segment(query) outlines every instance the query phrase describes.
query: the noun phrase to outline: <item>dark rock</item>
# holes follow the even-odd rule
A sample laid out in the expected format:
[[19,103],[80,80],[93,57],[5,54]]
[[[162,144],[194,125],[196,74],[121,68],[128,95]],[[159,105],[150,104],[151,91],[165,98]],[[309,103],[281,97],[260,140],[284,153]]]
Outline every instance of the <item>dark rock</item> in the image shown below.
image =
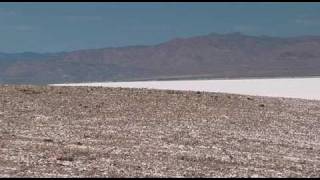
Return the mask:
[[76,142],[76,145],[82,145],[84,144],[80,142]]
[[47,142],[53,142],[53,140],[51,139],[45,139],[42,141]]

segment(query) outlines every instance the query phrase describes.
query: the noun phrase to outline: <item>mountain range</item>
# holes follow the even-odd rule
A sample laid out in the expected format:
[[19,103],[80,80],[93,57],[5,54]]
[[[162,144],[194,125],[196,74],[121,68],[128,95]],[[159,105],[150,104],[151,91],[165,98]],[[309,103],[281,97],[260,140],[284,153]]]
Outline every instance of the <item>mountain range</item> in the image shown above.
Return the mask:
[[144,80],[181,79],[210,78],[237,78],[260,77],[283,77],[316,76],[320,75],[320,36],[279,37],[261,36],[250,36],[239,33],[221,34],[211,33],[211,34],[186,38],[177,38],[160,44],[147,46],[132,46],[113,48],[89,49],[57,53],[35,53],[31,52],[17,53],[0,53],[0,83],[4,84],[44,84],[76,82],[121,81]]

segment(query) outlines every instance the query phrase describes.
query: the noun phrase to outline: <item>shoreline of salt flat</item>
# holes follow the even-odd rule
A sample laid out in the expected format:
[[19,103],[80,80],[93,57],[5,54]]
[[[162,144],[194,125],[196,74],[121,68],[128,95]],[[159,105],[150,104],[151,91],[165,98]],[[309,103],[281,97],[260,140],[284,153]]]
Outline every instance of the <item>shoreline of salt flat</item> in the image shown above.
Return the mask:
[[245,79],[225,79],[203,80],[190,80],[146,81],[120,82],[103,82],[81,83],[53,84],[50,85],[55,86],[85,86],[108,87],[137,88],[157,89],[168,90],[180,90],[195,91],[216,92],[237,94],[259,96],[273,97],[296,98],[314,100],[320,100],[320,77],[310,77],[306,78],[264,78],[251,79],[253,78]]

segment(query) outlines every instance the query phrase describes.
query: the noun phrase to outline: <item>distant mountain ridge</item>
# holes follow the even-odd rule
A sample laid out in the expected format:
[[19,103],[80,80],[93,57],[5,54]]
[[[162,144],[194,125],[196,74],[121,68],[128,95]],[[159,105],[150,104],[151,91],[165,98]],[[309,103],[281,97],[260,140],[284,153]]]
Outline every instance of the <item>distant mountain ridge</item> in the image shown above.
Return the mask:
[[223,34],[212,33],[207,35],[188,38],[177,38],[157,45],[143,46],[133,46],[114,48],[108,48],[81,50],[69,52],[57,53],[34,53],[30,52],[13,54],[5,53],[0,53],[0,83],[8,83],[39,84],[98,81],[124,81],[150,79],[168,79],[173,78],[180,79],[187,78],[191,79],[204,77],[209,78],[230,78],[263,77],[313,76],[320,75],[320,36],[305,36],[284,38],[264,36],[250,36],[239,33]]

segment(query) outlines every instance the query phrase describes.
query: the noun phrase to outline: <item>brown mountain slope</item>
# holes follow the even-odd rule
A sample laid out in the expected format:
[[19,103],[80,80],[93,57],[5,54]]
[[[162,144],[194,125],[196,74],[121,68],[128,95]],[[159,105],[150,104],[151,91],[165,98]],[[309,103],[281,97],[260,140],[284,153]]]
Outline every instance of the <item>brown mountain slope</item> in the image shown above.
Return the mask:
[[205,75],[214,78],[250,77],[291,76],[303,76],[320,75],[320,37],[312,36],[285,38],[279,38],[263,36],[258,37],[245,35],[237,33],[221,35],[213,34],[183,39],[181,38],[153,46],[134,46],[119,48],[108,48],[102,49],[82,50],[65,53],[50,60],[38,60],[18,61],[3,67],[0,76],[0,80],[7,83],[53,83],[95,81],[123,80],[140,79],[156,79],[162,77],[168,78],[178,76],[200,76]]

